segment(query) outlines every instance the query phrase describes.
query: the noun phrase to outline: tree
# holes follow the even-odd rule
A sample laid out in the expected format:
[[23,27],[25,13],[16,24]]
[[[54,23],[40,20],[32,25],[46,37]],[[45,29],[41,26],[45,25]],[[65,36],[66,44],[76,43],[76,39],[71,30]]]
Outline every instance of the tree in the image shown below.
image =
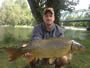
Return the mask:
[[79,2],[79,0],[28,0],[28,2],[30,6],[32,13],[38,23],[41,23],[42,21],[42,16],[43,14],[42,10],[47,7],[50,7],[54,8],[55,14],[55,19],[56,17],[55,23],[58,24],[60,23],[60,18],[61,16],[60,11],[63,10],[67,10],[71,11],[74,7],[73,6],[77,5]]
[[[62,21],[64,17],[64,20],[68,21],[73,20],[78,20],[83,19],[81,20],[86,19],[89,17],[87,16],[90,12],[87,12],[89,11],[85,9],[81,9],[79,10],[75,10],[72,12],[65,12],[61,13],[65,16],[63,17],[62,15]],[[88,26],[87,22],[82,21],[84,22],[76,22],[72,21],[74,22],[67,22],[63,24],[66,25],[78,27],[87,27]],[[88,14],[87,15],[87,13],[88,13]]]
[[[90,5],[89,3],[88,12],[86,13],[86,17],[90,19]],[[88,27],[90,30],[90,20],[88,23]]]
[[4,0],[2,7],[0,9],[0,24],[3,25],[13,25],[11,26],[18,25],[31,25],[29,24],[33,23],[34,20],[32,16],[31,11],[28,7],[26,0]]

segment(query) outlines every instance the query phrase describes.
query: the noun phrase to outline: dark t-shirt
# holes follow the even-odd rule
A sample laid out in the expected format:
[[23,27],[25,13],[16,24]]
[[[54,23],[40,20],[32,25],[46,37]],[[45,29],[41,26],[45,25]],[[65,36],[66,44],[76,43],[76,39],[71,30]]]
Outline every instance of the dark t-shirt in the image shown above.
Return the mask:
[[49,31],[46,30],[45,23],[41,23],[41,24],[36,25],[33,30],[32,35],[32,40],[40,40],[44,39],[53,38],[64,37],[64,32],[62,28],[59,28],[61,27],[56,24],[54,24],[53,28]]

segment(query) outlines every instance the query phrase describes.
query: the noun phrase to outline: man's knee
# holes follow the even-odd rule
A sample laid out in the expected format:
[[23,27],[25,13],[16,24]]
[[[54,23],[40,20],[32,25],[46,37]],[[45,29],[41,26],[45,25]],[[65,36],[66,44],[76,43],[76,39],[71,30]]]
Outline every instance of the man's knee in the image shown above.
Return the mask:
[[55,62],[56,65],[63,65],[67,63],[68,61],[68,57],[66,56],[62,56],[64,57],[58,58],[56,59]]
[[66,56],[64,56],[60,58],[62,64],[67,64],[68,62],[68,57]]
[[36,68],[36,64],[38,63],[38,58],[34,58],[34,59],[31,60],[33,61],[29,61],[30,67],[32,68]]
[[69,54],[69,55],[61,57],[62,58],[57,58],[55,61],[55,65],[61,65],[62,66],[70,62],[72,58],[72,54]]

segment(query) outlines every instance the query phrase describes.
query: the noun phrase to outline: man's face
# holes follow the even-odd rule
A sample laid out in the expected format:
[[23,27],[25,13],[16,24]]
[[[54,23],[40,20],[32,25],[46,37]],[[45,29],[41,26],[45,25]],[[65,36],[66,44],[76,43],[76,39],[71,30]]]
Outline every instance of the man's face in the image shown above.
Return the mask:
[[47,26],[49,26],[53,24],[55,19],[54,14],[53,14],[49,12],[46,12],[48,13],[44,15],[43,18],[44,21]]

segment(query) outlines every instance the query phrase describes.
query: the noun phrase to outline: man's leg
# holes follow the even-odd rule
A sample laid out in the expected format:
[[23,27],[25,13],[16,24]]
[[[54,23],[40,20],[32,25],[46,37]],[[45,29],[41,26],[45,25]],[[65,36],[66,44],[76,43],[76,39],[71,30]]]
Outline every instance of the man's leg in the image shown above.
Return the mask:
[[31,68],[36,68],[36,63],[35,65],[34,61],[33,61],[29,63]]
[[49,60],[48,62],[49,58],[43,58],[41,61],[42,64],[49,64]]
[[33,61],[29,63],[31,68],[36,68],[36,63]]
[[31,61],[29,61],[30,68],[36,68],[36,63],[37,65],[38,60],[39,59],[35,58]]

